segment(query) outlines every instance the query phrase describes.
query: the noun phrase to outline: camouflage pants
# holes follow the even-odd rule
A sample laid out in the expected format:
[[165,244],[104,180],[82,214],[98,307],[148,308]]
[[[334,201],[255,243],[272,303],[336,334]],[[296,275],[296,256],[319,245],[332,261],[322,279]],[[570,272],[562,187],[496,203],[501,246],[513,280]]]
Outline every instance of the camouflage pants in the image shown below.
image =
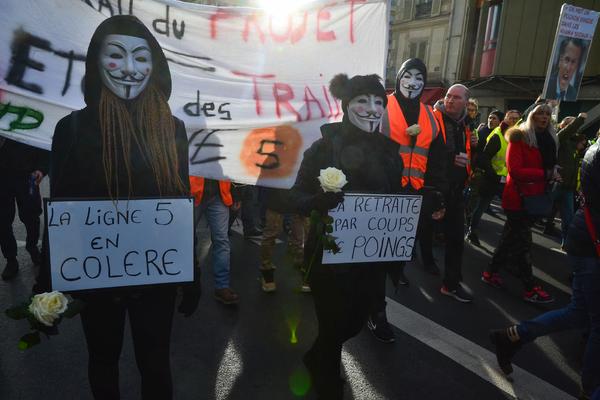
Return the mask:
[[[283,223],[284,215],[271,210],[267,210],[265,225],[263,231],[263,237],[260,248],[261,269],[270,269],[274,268],[272,260],[273,252],[276,240],[283,231]],[[305,234],[307,232],[306,225],[307,218],[294,214],[292,216],[291,233],[288,237],[288,253],[294,265],[301,265],[303,260],[303,253]]]

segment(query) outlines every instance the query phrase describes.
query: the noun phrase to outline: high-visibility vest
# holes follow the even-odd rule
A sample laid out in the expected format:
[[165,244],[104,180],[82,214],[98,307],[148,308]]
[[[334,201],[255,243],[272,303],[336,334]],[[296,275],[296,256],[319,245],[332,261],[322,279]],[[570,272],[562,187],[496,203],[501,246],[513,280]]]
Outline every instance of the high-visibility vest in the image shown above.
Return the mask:
[[[194,202],[195,206],[199,205],[202,199],[204,188],[205,178],[201,177],[193,176],[189,176],[191,193],[194,198]],[[222,181],[218,180],[221,199],[225,206],[231,206],[233,203],[233,199],[231,193],[231,182],[227,181]]]
[[420,134],[416,137],[416,141],[414,147],[411,146],[411,136],[406,133],[408,125],[398,102],[393,93],[388,96],[388,103],[382,126],[382,132],[400,145],[399,153],[402,158],[404,166],[402,180],[402,187],[410,185],[417,190],[421,189],[424,185],[424,181],[427,165],[429,149],[432,142],[437,136],[439,131],[437,124],[430,106],[420,103],[419,117],[417,122],[421,129]]
[[[465,146],[467,155],[469,162],[467,165],[467,171],[469,177],[471,174],[471,163],[472,159],[471,142],[471,136],[472,134],[468,126],[463,121],[463,125],[465,130]],[[446,131],[442,112],[436,109],[433,109],[434,115],[437,121],[442,133],[445,144],[446,142]]]
[[507,177],[508,173],[506,162],[506,155],[508,144],[499,126],[498,126],[489,134],[485,143],[489,143],[490,139],[496,134],[499,138],[501,146],[500,150],[495,154],[491,161],[492,167],[497,175]]

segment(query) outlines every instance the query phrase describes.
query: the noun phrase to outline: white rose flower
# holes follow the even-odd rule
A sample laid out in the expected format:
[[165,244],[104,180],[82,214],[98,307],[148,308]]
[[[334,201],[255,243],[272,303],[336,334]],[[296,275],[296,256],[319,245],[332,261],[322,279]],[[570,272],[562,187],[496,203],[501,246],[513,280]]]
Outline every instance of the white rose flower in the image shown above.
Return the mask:
[[345,174],[340,170],[336,168],[332,167],[328,167],[328,168],[320,170],[320,175],[318,179],[324,192],[341,192],[342,187],[348,183],[347,182]]
[[49,293],[45,292],[34,296],[28,309],[38,321],[47,326],[52,326],[55,320],[67,309],[69,301],[65,295],[58,291],[54,291]]
[[409,136],[414,137],[418,136],[419,135],[421,131],[421,127],[417,124],[414,124],[412,125],[406,129],[406,132]]

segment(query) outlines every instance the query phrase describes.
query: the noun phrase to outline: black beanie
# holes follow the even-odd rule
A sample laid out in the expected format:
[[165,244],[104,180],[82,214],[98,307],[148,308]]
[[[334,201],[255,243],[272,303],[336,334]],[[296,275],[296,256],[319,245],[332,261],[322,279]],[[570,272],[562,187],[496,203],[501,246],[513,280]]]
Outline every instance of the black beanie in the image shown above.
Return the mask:
[[338,74],[330,81],[329,89],[333,96],[341,100],[344,113],[346,112],[349,101],[360,95],[371,94],[381,97],[384,102],[384,107],[387,107],[387,97],[385,89],[381,83],[381,79],[377,74],[365,75],[357,75],[349,79],[346,74]]
[[[419,70],[423,75],[423,87],[425,87],[427,82],[427,70],[426,66],[423,61],[417,58],[409,58],[402,64],[397,74],[396,79],[395,90],[398,95],[400,91],[399,85],[401,76],[408,70],[415,68]],[[419,99],[423,93],[423,90],[420,95],[416,98]]]
[[492,111],[491,110],[490,115],[494,115],[500,120],[498,121],[503,121],[505,114],[501,111],[496,109]]

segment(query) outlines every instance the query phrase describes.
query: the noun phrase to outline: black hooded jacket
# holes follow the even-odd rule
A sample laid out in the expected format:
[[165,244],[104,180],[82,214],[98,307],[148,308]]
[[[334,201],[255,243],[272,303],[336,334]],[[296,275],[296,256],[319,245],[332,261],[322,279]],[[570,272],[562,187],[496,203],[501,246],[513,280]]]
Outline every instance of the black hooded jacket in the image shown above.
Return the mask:
[[[322,192],[318,179],[319,171],[328,167],[334,167],[342,170],[346,176],[348,183],[343,187],[344,192],[367,193],[383,193],[387,194],[400,193],[402,189],[401,182],[403,167],[402,160],[398,155],[399,145],[385,136],[377,133],[367,133],[356,128],[345,115],[343,121],[339,123],[324,124],[321,128],[322,138],[313,143],[310,148],[305,151],[295,184],[292,189],[292,197],[300,214],[308,216],[311,211],[318,208],[318,194]],[[305,254],[313,254],[316,244],[314,235],[311,230],[306,247]]]
[[[446,162],[446,147],[441,132],[430,144],[425,176],[424,182],[426,186],[441,193],[445,196],[448,190],[448,184],[446,174],[447,167]],[[397,72],[394,96],[398,102],[408,126],[418,123],[421,102],[420,101],[422,93],[414,99],[409,99],[403,96],[400,90],[400,79],[404,72],[410,69],[416,68],[423,74],[424,86],[426,85],[427,79],[427,70],[425,65],[420,59],[412,58],[405,61]],[[424,207],[426,210],[423,215],[429,214],[435,209],[437,209],[442,205],[427,196],[424,203]]]
[[[150,82],[155,82],[168,100],[171,92],[171,81],[169,68],[164,53],[150,32],[138,18],[131,16],[114,16],[101,23],[92,37],[87,54],[84,96],[87,107],[62,118],[56,125],[52,143],[50,167],[50,195],[54,198],[108,198],[109,194],[102,161],[103,147],[98,114],[98,105],[102,82],[99,74],[98,59],[101,43],[107,34],[123,34],[145,38],[151,47],[153,66]],[[183,122],[174,117],[175,124],[175,137],[179,175],[186,189],[184,193],[177,192],[161,193],[155,180],[153,171],[138,146],[131,145],[131,161],[132,187],[129,191],[127,174],[119,150],[116,154],[118,167],[114,173],[118,184],[119,197],[125,197],[129,195],[134,198],[189,195],[188,154],[187,136]],[[49,269],[47,252],[47,243],[44,243],[45,262],[33,291],[40,292],[49,289]]]
[[[50,189],[52,197],[79,197],[83,198],[96,197],[107,197],[109,193],[104,174],[102,159],[102,140],[98,115],[98,105],[102,83],[98,65],[98,57],[103,39],[110,34],[122,34],[144,38],[151,47],[153,70],[150,78],[168,99],[171,92],[171,79],[167,60],[159,44],[146,27],[136,17],[123,15],[110,18],[101,23],[92,37],[88,50],[86,61],[86,71],[84,87],[84,96],[87,107],[65,117],[58,122],[53,136],[50,172]],[[144,160],[144,156],[137,146],[131,145],[132,182],[131,197],[143,197],[158,196],[160,192],[149,164]],[[165,196],[187,195],[189,191],[187,136],[183,122],[174,117],[176,129],[175,137],[179,167],[179,174],[183,183],[188,187],[187,193],[161,193]],[[129,192],[127,175],[123,163],[118,161],[117,177],[119,184],[119,196],[127,196]],[[115,157],[122,156],[118,150]]]

